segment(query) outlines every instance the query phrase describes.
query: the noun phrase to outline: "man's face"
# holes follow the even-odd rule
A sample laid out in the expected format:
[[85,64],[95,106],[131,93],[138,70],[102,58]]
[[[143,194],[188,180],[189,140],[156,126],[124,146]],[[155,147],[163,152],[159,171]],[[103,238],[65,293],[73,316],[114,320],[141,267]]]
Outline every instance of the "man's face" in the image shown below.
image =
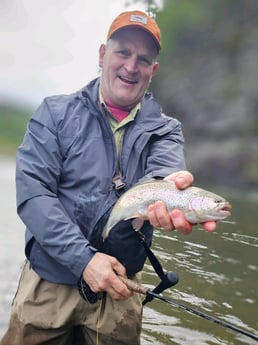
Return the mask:
[[157,49],[154,42],[148,33],[141,29],[129,28],[120,31],[113,35],[112,39],[108,41],[107,45],[101,45],[99,52],[99,65],[102,69],[101,82],[101,91],[105,101],[112,104],[129,110],[135,106],[140,101],[149,85],[152,77],[158,67],[156,60],[157,54]]

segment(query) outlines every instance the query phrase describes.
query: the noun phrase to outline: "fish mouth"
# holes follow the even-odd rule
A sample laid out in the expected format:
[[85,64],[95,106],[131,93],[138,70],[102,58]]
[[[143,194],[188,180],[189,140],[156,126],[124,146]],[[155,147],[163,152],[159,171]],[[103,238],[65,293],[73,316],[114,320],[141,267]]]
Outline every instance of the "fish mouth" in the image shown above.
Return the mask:
[[229,216],[231,215],[231,211],[232,207],[230,204],[226,204],[218,208],[219,213],[224,215],[225,216]]

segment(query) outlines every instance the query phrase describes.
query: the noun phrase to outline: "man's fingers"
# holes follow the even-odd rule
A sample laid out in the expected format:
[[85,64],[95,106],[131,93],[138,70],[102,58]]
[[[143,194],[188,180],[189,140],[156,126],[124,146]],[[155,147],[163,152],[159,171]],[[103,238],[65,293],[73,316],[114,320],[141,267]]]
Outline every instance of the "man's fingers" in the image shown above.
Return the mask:
[[190,172],[186,171],[179,171],[174,173],[173,173],[164,178],[164,180],[173,181],[174,181],[177,187],[177,188],[182,189],[186,188],[192,185],[194,180],[193,176]]
[[110,293],[112,298],[117,299],[126,299],[134,294],[133,293],[133,292],[129,290],[125,284],[117,277],[120,276],[127,278],[125,268],[118,260],[114,259],[116,260],[112,262],[112,267],[115,273],[113,277],[114,278],[111,278],[112,283],[110,285]]
[[[119,278],[115,273],[114,275],[109,277],[109,281],[107,285],[106,286],[105,291],[110,295],[112,299],[119,300],[124,300],[132,296],[133,294],[134,293],[130,290],[128,288]],[[124,278],[127,278],[126,275],[123,275]]]
[[153,226],[155,228],[162,228],[165,230],[169,231],[174,229],[173,224],[169,215],[167,211],[166,205],[161,201],[158,201],[148,207],[148,217],[150,222]]
[[112,298],[117,299],[125,299],[131,297],[132,293],[127,287],[117,276],[120,275],[126,277],[126,271],[124,266],[114,257],[107,255],[103,253],[97,252],[93,257],[85,268],[83,273],[83,277],[85,281],[89,286],[93,292],[99,292],[106,291]]
[[176,230],[181,233],[186,235],[187,234],[191,233],[192,229],[192,225],[186,220],[181,210],[176,209],[171,211],[171,219]]
[[202,225],[205,231],[209,232],[213,232],[217,229],[216,228],[217,225],[215,221],[208,221],[204,223],[202,223]]

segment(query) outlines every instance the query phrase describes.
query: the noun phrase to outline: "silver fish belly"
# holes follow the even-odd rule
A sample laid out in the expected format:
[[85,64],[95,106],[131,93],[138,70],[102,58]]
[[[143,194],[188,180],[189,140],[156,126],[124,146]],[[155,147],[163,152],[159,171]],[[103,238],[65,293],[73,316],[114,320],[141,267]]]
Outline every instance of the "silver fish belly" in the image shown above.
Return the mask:
[[218,195],[198,187],[192,186],[180,191],[173,182],[165,180],[157,180],[153,179],[151,180],[137,184],[124,193],[118,200],[114,206],[102,234],[103,240],[108,237],[109,232],[116,224],[123,220],[138,218],[143,220],[147,220],[147,209],[149,205],[159,200],[163,201],[166,205],[169,212],[170,212],[174,209],[179,209],[183,212],[185,217],[190,223],[195,224],[211,220],[221,220],[227,218],[230,214],[231,206],[229,202],[222,197]]

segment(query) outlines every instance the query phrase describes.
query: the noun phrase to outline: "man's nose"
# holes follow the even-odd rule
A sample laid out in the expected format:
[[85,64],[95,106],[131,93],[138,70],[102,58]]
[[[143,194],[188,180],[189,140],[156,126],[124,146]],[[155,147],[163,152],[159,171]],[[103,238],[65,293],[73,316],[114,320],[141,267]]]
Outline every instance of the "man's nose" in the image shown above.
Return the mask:
[[130,73],[134,73],[136,72],[138,68],[137,59],[134,57],[129,57],[131,58],[127,59],[125,66],[126,70]]

